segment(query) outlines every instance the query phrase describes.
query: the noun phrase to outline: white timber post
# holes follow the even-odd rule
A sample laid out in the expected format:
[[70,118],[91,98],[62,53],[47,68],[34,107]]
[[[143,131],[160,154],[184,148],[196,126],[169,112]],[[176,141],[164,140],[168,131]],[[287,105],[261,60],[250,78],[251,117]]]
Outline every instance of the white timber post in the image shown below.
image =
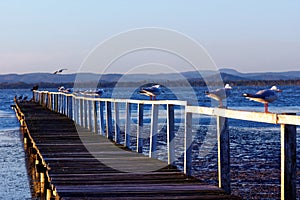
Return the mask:
[[106,102],[106,137],[109,139],[113,139],[112,130],[112,111],[111,102],[107,101]]
[[174,118],[174,105],[168,104],[167,107],[167,141],[168,159],[168,164],[171,165],[172,165],[175,160],[175,144],[174,137],[175,139],[174,125],[175,127]]
[[127,101],[126,106],[126,117],[125,132],[125,137],[124,146],[130,149],[130,139],[131,123],[131,103],[128,103]]
[[192,113],[185,112],[185,125],[184,142],[184,172],[186,175],[191,176],[192,172],[192,135]]
[[158,123],[158,119],[159,105],[155,104],[152,104],[151,121],[150,138],[149,156],[151,158],[156,158],[156,153],[157,141]]
[[142,153],[143,149],[143,118],[144,108],[144,104],[139,103],[138,106],[137,124],[137,145],[136,150],[138,153]]
[[225,190],[225,192],[229,194],[231,193],[230,178],[230,144],[229,135],[228,122],[227,118],[217,116],[217,128],[218,148],[218,171],[219,187]]
[[119,113],[119,104],[118,102],[114,102],[114,113],[115,125],[114,123],[115,127],[115,141],[116,143],[120,143],[120,129],[119,124],[120,126]]
[[[284,200],[295,200],[296,198],[296,133],[297,133],[296,129],[296,125],[293,125],[281,124],[281,199]],[[292,114],[288,114],[291,115],[295,115],[293,112]]]

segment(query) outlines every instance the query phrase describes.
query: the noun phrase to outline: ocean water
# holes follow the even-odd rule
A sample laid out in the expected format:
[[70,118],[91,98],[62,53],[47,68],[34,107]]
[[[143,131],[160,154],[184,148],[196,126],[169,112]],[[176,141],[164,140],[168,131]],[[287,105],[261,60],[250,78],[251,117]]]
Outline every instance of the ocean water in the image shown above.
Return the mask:
[[15,113],[10,107],[13,103],[13,97],[16,95],[20,95],[27,92],[23,90],[0,90],[0,156],[0,199],[9,199],[18,200],[31,199],[31,195],[28,177],[25,162],[25,155],[22,140],[22,133],[20,132],[19,123],[15,115]]
[[[232,188],[234,194],[240,195],[247,199],[280,199],[280,132],[279,125],[274,125],[229,119],[230,142],[231,158]],[[14,112],[10,107],[13,102],[13,97],[22,95],[32,97],[30,90],[0,90],[0,155],[0,176],[2,181],[0,183],[0,195],[5,199],[31,199],[30,189],[25,162],[25,154],[23,150],[23,145],[21,140],[22,136],[19,130],[19,125]],[[199,115],[194,117],[193,128],[193,174],[202,180],[211,184],[217,184],[217,154],[215,128],[215,119],[208,116]],[[279,99],[272,103],[269,108],[270,112],[281,113],[295,113],[300,114],[300,86],[280,86],[283,92],[279,94]],[[244,93],[255,93],[258,89],[263,89],[266,87],[234,87],[231,95],[227,100],[227,106],[232,109],[255,111],[263,111],[264,109],[262,104],[245,99],[242,95]],[[183,147],[183,129],[181,116],[181,112],[176,109],[176,136],[175,140],[176,146],[176,165],[182,170],[183,157],[182,153]],[[147,99],[149,97],[142,96],[135,91],[139,88],[122,88],[122,90],[117,90],[113,88],[105,88],[104,98],[116,95],[120,98]],[[158,136],[158,148],[157,153],[160,159],[167,160],[165,137],[166,126],[164,117],[161,117],[159,127],[160,132]],[[197,86],[194,90],[198,105],[203,106],[213,106],[217,103],[204,96],[206,88]],[[176,94],[167,88],[163,88],[164,92],[157,99],[177,99]],[[150,128],[149,124],[151,114],[149,109],[144,112],[145,119],[145,124],[144,131],[148,132]],[[189,100],[190,96],[188,90],[184,88],[178,88],[182,96]],[[300,148],[298,144],[297,151],[297,173],[300,174]],[[166,115],[163,106],[160,111],[160,115]],[[147,154],[147,140],[145,143],[144,153]],[[297,143],[300,144],[299,130],[298,128]],[[300,178],[297,178],[297,187],[300,188]],[[134,131],[136,121],[133,120],[132,128]],[[134,150],[134,141],[132,141],[132,147]],[[119,127],[124,130],[124,126]],[[121,112],[120,117],[124,115]],[[125,122],[121,120],[121,124]],[[300,194],[298,190],[298,198]]]

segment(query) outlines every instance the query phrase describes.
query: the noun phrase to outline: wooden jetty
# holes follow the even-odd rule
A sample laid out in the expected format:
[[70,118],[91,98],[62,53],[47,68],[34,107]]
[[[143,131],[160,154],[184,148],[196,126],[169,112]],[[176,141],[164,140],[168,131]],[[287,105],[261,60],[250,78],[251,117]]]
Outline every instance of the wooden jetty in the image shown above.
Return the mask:
[[[300,124],[300,116],[293,115],[242,111],[219,108],[212,108],[192,106],[188,106],[186,102],[178,101],[148,101],[124,99],[88,98],[58,92],[34,91],[34,102],[16,103],[16,110],[17,115],[24,130],[25,142],[32,160],[33,180],[39,179],[38,190],[42,196],[48,199],[86,199],[197,199],[239,199],[239,197],[230,195],[231,190],[230,183],[230,145],[227,118],[277,124],[281,124],[281,199],[296,199],[296,126]],[[218,169],[219,187],[211,186],[202,183],[191,176],[192,161],[190,144],[192,140],[191,132],[193,123],[193,114],[211,115],[217,117],[218,161]],[[175,146],[173,141],[175,118],[174,111],[176,106],[184,107],[184,174],[171,166],[175,159],[174,152]],[[156,159],[156,151],[159,105],[164,105],[167,110],[167,142],[168,160],[167,164]],[[144,108],[147,104],[151,105],[151,120],[149,158],[140,154],[143,146],[141,135],[143,128],[143,116]],[[136,152],[129,151],[131,134],[132,105],[136,105],[137,115]],[[125,104],[125,132],[124,141],[121,146],[120,129],[118,125],[120,118],[119,104]],[[121,170],[114,166],[119,165],[122,166]],[[144,169],[153,169],[157,169],[145,172]]]
[[[29,102],[17,104],[16,108],[23,130],[26,147],[29,154],[29,159],[31,167],[31,177],[34,183],[34,189],[37,197],[44,199],[239,199],[239,198],[228,194],[223,190],[215,186],[210,186],[199,181],[180,172],[176,168],[169,166],[163,162],[153,158],[149,158],[135,152],[126,150],[123,146],[113,143],[105,137],[91,133],[88,129],[80,127],[80,136],[73,121],[63,115],[52,112],[35,103]],[[124,162],[129,167],[136,168],[138,172],[125,172],[117,170],[100,162],[101,159],[111,159],[111,162],[119,163],[124,166]],[[95,158],[85,146],[96,145],[101,147],[102,151],[97,152],[99,159]],[[149,168],[149,166],[159,169],[151,172],[139,172],[139,169]],[[84,139],[85,145],[81,144]],[[116,148],[123,149],[118,151]]]

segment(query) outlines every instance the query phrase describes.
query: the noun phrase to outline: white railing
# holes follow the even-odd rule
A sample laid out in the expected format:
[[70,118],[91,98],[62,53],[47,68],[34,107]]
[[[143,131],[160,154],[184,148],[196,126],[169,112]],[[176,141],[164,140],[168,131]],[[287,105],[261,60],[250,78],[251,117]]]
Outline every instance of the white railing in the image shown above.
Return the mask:
[[[179,106],[183,107],[185,128],[184,135],[184,173],[191,176],[192,162],[192,152],[190,146],[192,142],[192,124],[193,114],[197,114],[215,116],[217,120],[218,154],[218,173],[219,187],[229,193],[231,192],[230,183],[230,146],[228,125],[227,118],[274,124],[281,124],[281,199],[296,199],[296,126],[300,124],[300,117],[292,114],[280,114],[255,112],[217,108],[193,106],[188,106],[185,101],[169,100],[160,100],[156,101],[144,100],[120,99],[98,98],[90,98],[57,92],[39,91],[34,91],[34,101],[44,106],[53,111],[61,113],[66,115],[76,123],[96,133],[104,135],[110,139],[114,139],[115,143],[120,143],[120,129],[118,125],[120,120],[119,110],[119,104],[123,102],[126,106],[125,117],[125,137],[124,146],[130,148],[130,127],[132,115],[132,106],[134,103],[137,107],[137,117],[136,150],[141,154],[143,145],[143,139],[141,135],[143,131],[143,121],[144,105],[151,105],[151,119],[149,157],[156,157],[155,153],[156,149],[158,126],[158,119],[159,105],[163,105],[167,107],[167,140],[168,164],[172,164],[175,160],[175,144],[171,141],[175,136],[174,106]],[[104,109],[106,114],[104,115]]]

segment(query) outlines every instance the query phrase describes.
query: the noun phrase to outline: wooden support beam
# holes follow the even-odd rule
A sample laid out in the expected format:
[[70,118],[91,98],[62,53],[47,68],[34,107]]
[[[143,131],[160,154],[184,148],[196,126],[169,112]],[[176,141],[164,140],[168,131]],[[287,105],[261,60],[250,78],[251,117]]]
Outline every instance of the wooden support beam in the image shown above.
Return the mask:
[[230,146],[229,135],[228,122],[227,118],[217,116],[217,128],[218,148],[218,171],[219,187],[223,189],[229,194],[231,193],[230,178]]
[[[281,199],[284,200],[295,200],[296,198],[296,132],[296,126],[294,125],[290,125],[282,124],[281,127]],[[293,115],[295,114],[290,114]]]

